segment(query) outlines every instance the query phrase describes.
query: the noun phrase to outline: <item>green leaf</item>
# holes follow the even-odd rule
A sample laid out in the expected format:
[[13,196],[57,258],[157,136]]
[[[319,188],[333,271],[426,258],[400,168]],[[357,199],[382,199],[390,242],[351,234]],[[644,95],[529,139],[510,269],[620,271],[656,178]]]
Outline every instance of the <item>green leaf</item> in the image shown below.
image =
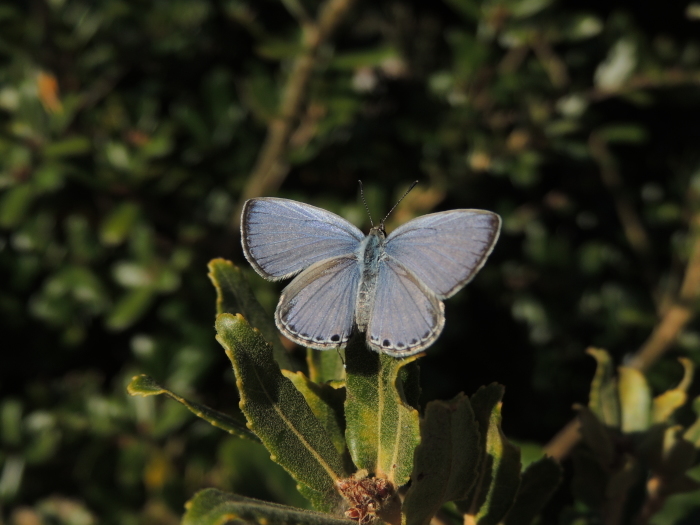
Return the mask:
[[523,473],[519,489],[514,503],[503,521],[503,525],[530,525],[552,495],[560,483],[562,475],[562,469],[556,461],[548,457],[544,457],[529,466]]
[[464,394],[460,394],[451,402],[435,401],[428,403],[424,418],[421,422],[421,443],[416,450],[411,484],[404,501],[403,510],[408,525],[427,525],[445,502],[466,498],[477,478],[477,469],[482,453],[479,431],[469,400]]
[[363,469],[378,477],[385,477],[397,486],[407,483],[411,474],[414,451],[420,440],[418,412],[407,403],[404,395],[402,382],[397,379],[401,368],[417,358],[413,356],[406,359],[399,359],[370,351],[366,346],[362,334],[358,334],[350,341],[346,350],[346,438],[351,455],[358,468]]
[[257,46],[256,49],[257,54],[264,58],[271,60],[285,60],[296,57],[304,50],[303,45],[298,37],[296,37],[290,40],[286,40],[279,38],[268,38]]
[[605,126],[597,130],[596,132],[600,137],[603,140],[609,143],[642,143],[647,141],[649,136],[648,131],[639,125],[635,124],[618,124]]
[[82,155],[88,153],[92,146],[90,140],[86,137],[76,136],[48,144],[44,149],[43,154],[47,157],[55,158]]
[[148,287],[130,290],[117,301],[105,322],[108,329],[116,331],[124,330],[130,326],[145,313],[150,306],[155,296],[155,291]]
[[343,404],[345,399],[345,389],[337,389],[327,384],[318,384],[311,381],[301,372],[293,372],[286,370],[282,370],[283,375],[292,382],[297,389],[303,396],[314,414],[324,427],[339,453],[343,454],[347,452],[345,437],[345,425]]
[[208,275],[217,292],[217,299],[216,304],[217,314],[228,313],[240,313],[250,321],[251,325],[257,328],[268,343],[272,344],[274,356],[281,368],[292,370],[298,369],[291,360],[280,340],[278,332],[272,319],[258,302],[242,270],[231,262],[223,259],[214,259],[208,263],[209,271]]
[[217,339],[225,349],[234,369],[241,398],[240,407],[248,421],[248,426],[261,440],[271,454],[272,459],[283,467],[300,483],[312,490],[325,496],[328,506],[337,506],[342,502],[335,486],[336,480],[347,476],[342,457],[336,449],[330,437],[314,414],[301,393],[282,374],[272,355],[272,348],[257,330],[252,329],[242,315],[219,314],[216,320]]
[[647,430],[650,425],[651,407],[652,401],[650,388],[643,374],[638,370],[626,367],[619,367],[619,393],[622,418],[621,425],[621,429],[623,433],[628,433]]
[[505,438],[501,429],[501,401],[504,391],[503,386],[494,383],[486,387],[482,387],[471,397],[471,404],[482,435],[485,439],[485,454],[483,458],[477,483],[467,499],[457,503],[468,516],[464,519],[472,518],[478,525],[495,525],[501,521],[512,505],[519,488],[521,466],[519,449]]
[[592,381],[588,406],[605,426],[620,427],[620,409],[613,364],[609,355],[605,350],[593,348],[588,348],[587,353],[596,359],[597,363],[596,373]]
[[344,363],[341,357],[340,350],[319,351],[314,349],[308,348],[307,353],[306,360],[309,372],[309,378],[316,383],[325,383],[331,381],[344,381],[345,375]]
[[667,391],[654,398],[652,412],[652,423],[666,423],[677,409],[684,405],[687,400],[687,390],[692,382],[694,373],[694,367],[692,361],[686,358],[679,358],[680,361],[684,368],[684,375],[681,381],[677,387]]
[[99,237],[102,243],[108,245],[118,245],[124,242],[131,232],[138,218],[140,210],[136,203],[127,201],[120,204],[113,209],[104,219],[100,227]]
[[13,228],[23,221],[34,199],[35,191],[31,184],[25,183],[16,186],[5,192],[0,201],[0,227],[7,228]]
[[206,489],[197,493],[186,505],[186,511],[182,521],[182,525],[222,525],[238,523],[253,523],[269,525],[297,524],[302,525],[346,525],[354,523],[350,520],[335,518],[326,514],[312,511],[304,510],[227,493],[214,489]]
[[260,441],[243,423],[227,415],[195,402],[190,401],[161,386],[150,377],[142,374],[133,377],[127,388],[128,393],[133,396],[139,396],[144,397],[164,394],[177,401],[189,409],[192,413],[208,422],[212,425],[222,429],[235,436],[249,439],[258,442]]
[[516,18],[525,18],[533,15],[541,11],[549,6],[553,0],[518,0],[510,5],[512,16]]
[[396,59],[400,56],[395,48],[388,46],[374,48],[358,52],[350,53],[344,53],[335,55],[330,62],[328,66],[339,69],[354,70],[364,67],[379,67],[385,62],[390,59]]

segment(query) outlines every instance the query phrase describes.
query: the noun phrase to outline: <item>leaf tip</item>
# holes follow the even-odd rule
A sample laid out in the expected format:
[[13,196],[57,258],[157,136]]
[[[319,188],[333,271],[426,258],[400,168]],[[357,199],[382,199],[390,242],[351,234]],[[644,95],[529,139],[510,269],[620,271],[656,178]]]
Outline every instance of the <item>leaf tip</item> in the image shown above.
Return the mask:
[[132,396],[142,396],[142,397],[161,394],[165,390],[149,376],[144,374],[140,374],[133,377],[127,388],[127,392]]
[[215,324],[217,331],[234,329],[238,325],[242,323],[247,323],[243,315],[239,313],[235,314],[227,313],[220,313],[216,318]]

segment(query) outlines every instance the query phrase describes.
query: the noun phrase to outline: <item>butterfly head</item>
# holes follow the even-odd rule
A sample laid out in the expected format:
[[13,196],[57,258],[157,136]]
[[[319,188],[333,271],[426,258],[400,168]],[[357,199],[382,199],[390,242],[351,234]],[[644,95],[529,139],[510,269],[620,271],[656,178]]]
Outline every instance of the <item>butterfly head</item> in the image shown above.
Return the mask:
[[364,196],[362,182],[358,181],[360,188],[360,192],[365,208],[367,211],[372,227],[368,235],[379,237],[382,241],[386,238],[386,233],[384,225],[385,221],[393,211],[412,189],[417,185],[418,181],[413,182],[405,193],[391,209],[378,226],[374,226],[368,206]]
[[371,236],[375,236],[382,240],[386,238],[386,233],[384,225],[384,224],[383,220],[380,224],[371,228],[369,234]]

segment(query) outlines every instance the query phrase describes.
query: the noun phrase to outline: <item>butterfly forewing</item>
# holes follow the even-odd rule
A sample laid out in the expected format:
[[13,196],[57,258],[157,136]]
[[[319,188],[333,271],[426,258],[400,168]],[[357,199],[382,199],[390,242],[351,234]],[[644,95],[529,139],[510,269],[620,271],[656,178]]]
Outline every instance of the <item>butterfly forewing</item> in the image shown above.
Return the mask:
[[501,219],[496,213],[480,210],[452,210],[419,217],[398,228],[388,236],[385,246],[386,253],[398,260],[410,270],[442,299],[450,297],[470,281],[482,266],[496,243],[500,231]]
[[360,274],[357,259],[353,256],[342,256],[319,262],[302,272],[283,291],[275,315],[275,320],[278,327],[289,339],[301,345],[319,349],[344,346],[349,338],[353,325],[356,298]]
[[317,262],[330,258],[353,253],[364,236],[360,230],[341,217],[325,210],[309,205],[286,199],[272,198],[249,199],[245,204],[242,213],[241,228],[242,242],[245,256],[257,272],[267,279],[278,280],[290,277]]
[[392,257],[385,256],[380,261],[373,307],[367,331],[367,344],[375,350],[395,356],[408,356],[417,353],[432,343],[439,335],[444,325],[444,305],[414,274]]

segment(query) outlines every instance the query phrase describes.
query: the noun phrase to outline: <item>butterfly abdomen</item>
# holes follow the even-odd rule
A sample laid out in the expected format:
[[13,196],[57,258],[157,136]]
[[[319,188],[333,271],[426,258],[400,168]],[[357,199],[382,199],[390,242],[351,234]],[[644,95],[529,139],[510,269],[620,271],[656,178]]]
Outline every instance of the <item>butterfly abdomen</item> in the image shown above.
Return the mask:
[[373,307],[374,299],[376,293],[377,277],[379,270],[380,259],[384,251],[384,247],[385,235],[381,229],[377,228],[373,228],[359,246],[357,254],[361,269],[361,274],[356,305],[355,320],[359,330],[365,332],[367,328]]

